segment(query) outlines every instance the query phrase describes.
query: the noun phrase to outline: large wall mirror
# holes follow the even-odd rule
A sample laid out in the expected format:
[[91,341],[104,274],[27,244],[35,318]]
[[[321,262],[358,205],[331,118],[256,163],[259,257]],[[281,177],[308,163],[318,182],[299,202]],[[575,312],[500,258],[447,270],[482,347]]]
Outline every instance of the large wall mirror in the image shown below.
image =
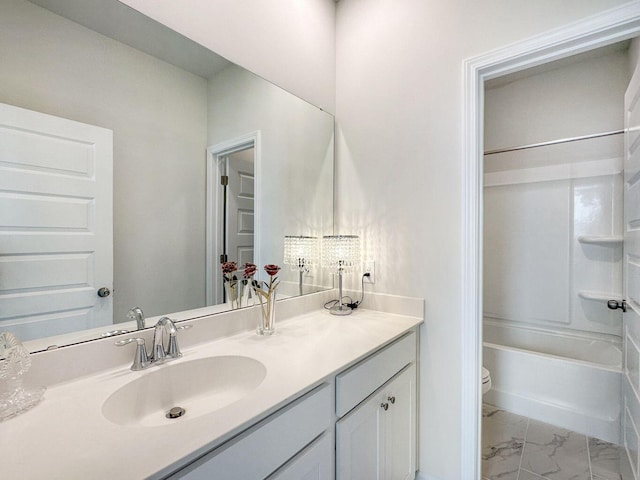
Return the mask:
[[179,320],[223,311],[230,306],[223,289],[220,262],[222,255],[237,263],[280,264],[281,298],[331,288],[333,279],[315,265],[301,273],[283,264],[284,236],[321,236],[333,232],[334,117],[114,0],[2,0],[0,14],[0,331],[14,331],[32,352],[93,339],[137,328],[127,313],[139,306],[150,321],[163,314]]

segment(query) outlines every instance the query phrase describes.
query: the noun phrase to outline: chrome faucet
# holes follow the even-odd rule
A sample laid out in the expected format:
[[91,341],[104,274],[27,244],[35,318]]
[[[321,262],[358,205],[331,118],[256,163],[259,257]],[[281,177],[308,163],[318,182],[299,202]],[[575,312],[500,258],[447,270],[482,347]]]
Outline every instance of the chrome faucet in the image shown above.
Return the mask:
[[136,320],[137,328],[139,330],[146,328],[144,313],[140,307],[134,307],[128,311],[127,318]]
[[[151,355],[147,353],[145,341],[143,338],[131,338],[114,342],[118,346],[123,346],[134,342],[137,344],[134,360],[130,370],[141,370],[149,367],[155,364],[159,364],[169,360],[181,357],[182,355],[177,342],[177,331],[190,328],[191,325],[176,327],[173,321],[168,317],[161,317],[156,324],[154,329],[153,348]],[[165,348],[165,332],[168,336],[168,341]]]
[[[154,333],[152,357],[152,362],[161,362],[167,359],[171,359],[178,358],[182,356],[177,343],[177,329],[172,320],[168,317],[161,317],[155,325]],[[168,343],[165,349],[164,335],[166,331],[168,334]]]

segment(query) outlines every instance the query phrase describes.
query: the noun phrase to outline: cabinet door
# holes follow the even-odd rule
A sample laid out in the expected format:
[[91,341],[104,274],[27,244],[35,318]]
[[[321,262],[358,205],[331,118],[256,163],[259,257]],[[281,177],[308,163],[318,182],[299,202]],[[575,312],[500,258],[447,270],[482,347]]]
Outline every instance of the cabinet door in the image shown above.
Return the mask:
[[337,480],[376,480],[381,479],[381,440],[382,436],[381,423],[383,410],[381,406],[382,394],[378,393],[362,404],[336,424],[336,474]]
[[415,475],[416,435],[416,398],[415,394],[416,368],[413,363],[396,376],[363,403],[336,424],[336,464],[337,480],[398,480],[413,479]]
[[406,480],[415,478],[416,412],[416,405],[415,386],[416,380],[415,365],[411,365],[390,383],[384,390],[387,394],[383,401],[389,405],[388,410],[383,412],[384,441],[383,478],[387,480]]

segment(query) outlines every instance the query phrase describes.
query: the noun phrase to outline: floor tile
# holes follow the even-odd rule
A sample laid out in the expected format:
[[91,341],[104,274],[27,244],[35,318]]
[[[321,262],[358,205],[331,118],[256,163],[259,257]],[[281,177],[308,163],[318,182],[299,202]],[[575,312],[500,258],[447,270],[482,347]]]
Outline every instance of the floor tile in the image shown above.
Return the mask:
[[620,469],[621,479],[626,480],[633,480],[634,477],[633,474],[627,453],[624,447],[620,445],[620,457],[621,455]]
[[522,443],[518,442],[510,442],[512,443],[503,444],[492,447],[493,451],[488,455],[483,454],[482,465],[482,476],[489,480],[517,480],[518,476],[518,471],[522,454]]
[[491,480],[517,480],[528,419],[490,406],[483,406],[482,443],[482,477]]
[[519,473],[519,475],[518,480],[544,480],[544,478],[530,472],[521,469]]
[[482,480],[632,480],[633,478],[624,447],[586,436],[508,412],[493,406],[485,404],[482,410]]
[[620,472],[621,452],[621,448],[616,445],[594,438],[589,438],[588,446],[592,472],[592,475],[599,480],[620,480]]
[[522,461],[522,468],[551,480],[590,480],[590,474],[587,441],[586,436],[537,421],[531,420],[527,431],[526,440]]

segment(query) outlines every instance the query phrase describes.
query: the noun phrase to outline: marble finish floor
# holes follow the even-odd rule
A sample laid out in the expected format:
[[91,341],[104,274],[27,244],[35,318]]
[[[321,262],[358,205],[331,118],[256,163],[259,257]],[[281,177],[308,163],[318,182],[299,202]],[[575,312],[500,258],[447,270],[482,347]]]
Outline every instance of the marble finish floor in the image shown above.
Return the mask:
[[508,412],[486,404],[483,406],[482,443],[482,480],[616,480],[632,478],[624,449],[616,445]]

